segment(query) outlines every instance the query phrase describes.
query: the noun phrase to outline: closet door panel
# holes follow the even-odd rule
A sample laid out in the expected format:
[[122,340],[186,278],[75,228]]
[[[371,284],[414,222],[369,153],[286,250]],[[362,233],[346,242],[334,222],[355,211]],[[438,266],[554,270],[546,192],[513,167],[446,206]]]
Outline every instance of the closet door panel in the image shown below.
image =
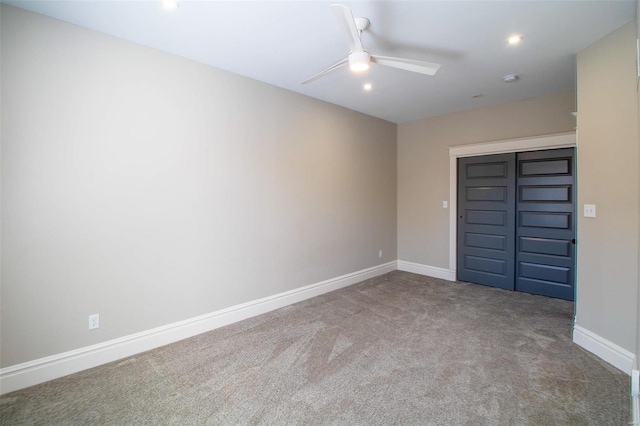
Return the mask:
[[459,280],[514,290],[515,220],[515,153],[465,158],[458,159],[458,251],[457,276]]
[[517,192],[515,290],[570,300],[574,300],[575,288],[575,182],[574,148],[521,153],[517,153]]

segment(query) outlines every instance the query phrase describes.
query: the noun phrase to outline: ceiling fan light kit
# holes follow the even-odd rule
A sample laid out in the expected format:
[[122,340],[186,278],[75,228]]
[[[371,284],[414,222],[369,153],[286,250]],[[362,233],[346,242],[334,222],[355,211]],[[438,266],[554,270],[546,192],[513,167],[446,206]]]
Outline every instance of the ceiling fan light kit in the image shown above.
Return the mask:
[[312,82],[328,73],[344,66],[348,64],[351,71],[356,72],[363,72],[369,69],[372,62],[381,65],[418,73],[428,75],[434,75],[440,67],[440,64],[409,59],[372,55],[364,49],[361,39],[361,33],[369,27],[370,21],[366,18],[354,18],[350,9],[344,5],[334,4],[331,7],[341,28],[349,40],[350,50],[348,57],[299,84],[307,84]]
[[162,7],[167,10],[175,10],[179,8],[180,6],[179,2],[176,0],[163,0],[161,3]]
[[368,70],[370,66],[371,57],[369,53],[364,51],[362,52],[353,52],[349,55],[348,59],[349,65],[350,70],[356,72],[362,72]]
[[506,39],[508,44],[513,45],[515,45],[519,43],[523,40],[523,36],[521,35],[513,35]]

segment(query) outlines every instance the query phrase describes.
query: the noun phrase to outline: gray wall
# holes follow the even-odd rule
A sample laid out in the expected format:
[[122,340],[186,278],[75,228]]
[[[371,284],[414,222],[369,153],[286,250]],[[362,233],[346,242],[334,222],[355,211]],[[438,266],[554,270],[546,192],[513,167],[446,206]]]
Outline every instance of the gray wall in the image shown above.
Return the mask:
[[[396,259],[396,125],[184,59],[7,6],[2,6],[2,229],[1,366],[8,366],[123,336],[353,272]],[[100,312],[101,328],[88,331],[87,315]]]
[[556,133],[570,132],[574,130],[574,120],[571,114],[575,109],[575,92],[567,91],[543,96],[424,119],[398,125],[398,254],[400,260],[449,269],[449,210],[442,207],[442,201],[449,199],[449,146],[534,136]]
[[636,332],[638,301],[638,282],[639,202],[638,100],[636,89],[636,65],[635,61],[636,39],[635,22],[630,23],[577,54],[578,84],[578,202],[581,209],[584,203],[596,204],[597,218],[585,218],[578,214],[577,324],[634,353],[636,349]]

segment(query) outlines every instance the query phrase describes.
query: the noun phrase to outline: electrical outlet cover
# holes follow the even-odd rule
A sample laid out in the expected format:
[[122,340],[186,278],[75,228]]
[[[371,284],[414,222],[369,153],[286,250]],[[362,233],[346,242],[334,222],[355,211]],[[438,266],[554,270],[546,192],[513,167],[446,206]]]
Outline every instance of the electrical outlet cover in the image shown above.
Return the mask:
[[99,314],[95,314],[93,315],[89,315],[89,329],[95,329],[99,328]]

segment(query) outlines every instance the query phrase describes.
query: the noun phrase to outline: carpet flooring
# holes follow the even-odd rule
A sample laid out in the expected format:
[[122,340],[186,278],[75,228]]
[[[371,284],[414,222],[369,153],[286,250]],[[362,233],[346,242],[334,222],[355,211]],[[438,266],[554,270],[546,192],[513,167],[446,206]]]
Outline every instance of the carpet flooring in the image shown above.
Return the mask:
[[0,420],[3,425],[158,425],[558,425],[626,425],[629,420],[629,377],[571,342],[573,306],[570,302],[464,283],[454,283],[397,271],[330,293],[170,345],[0,397]]

